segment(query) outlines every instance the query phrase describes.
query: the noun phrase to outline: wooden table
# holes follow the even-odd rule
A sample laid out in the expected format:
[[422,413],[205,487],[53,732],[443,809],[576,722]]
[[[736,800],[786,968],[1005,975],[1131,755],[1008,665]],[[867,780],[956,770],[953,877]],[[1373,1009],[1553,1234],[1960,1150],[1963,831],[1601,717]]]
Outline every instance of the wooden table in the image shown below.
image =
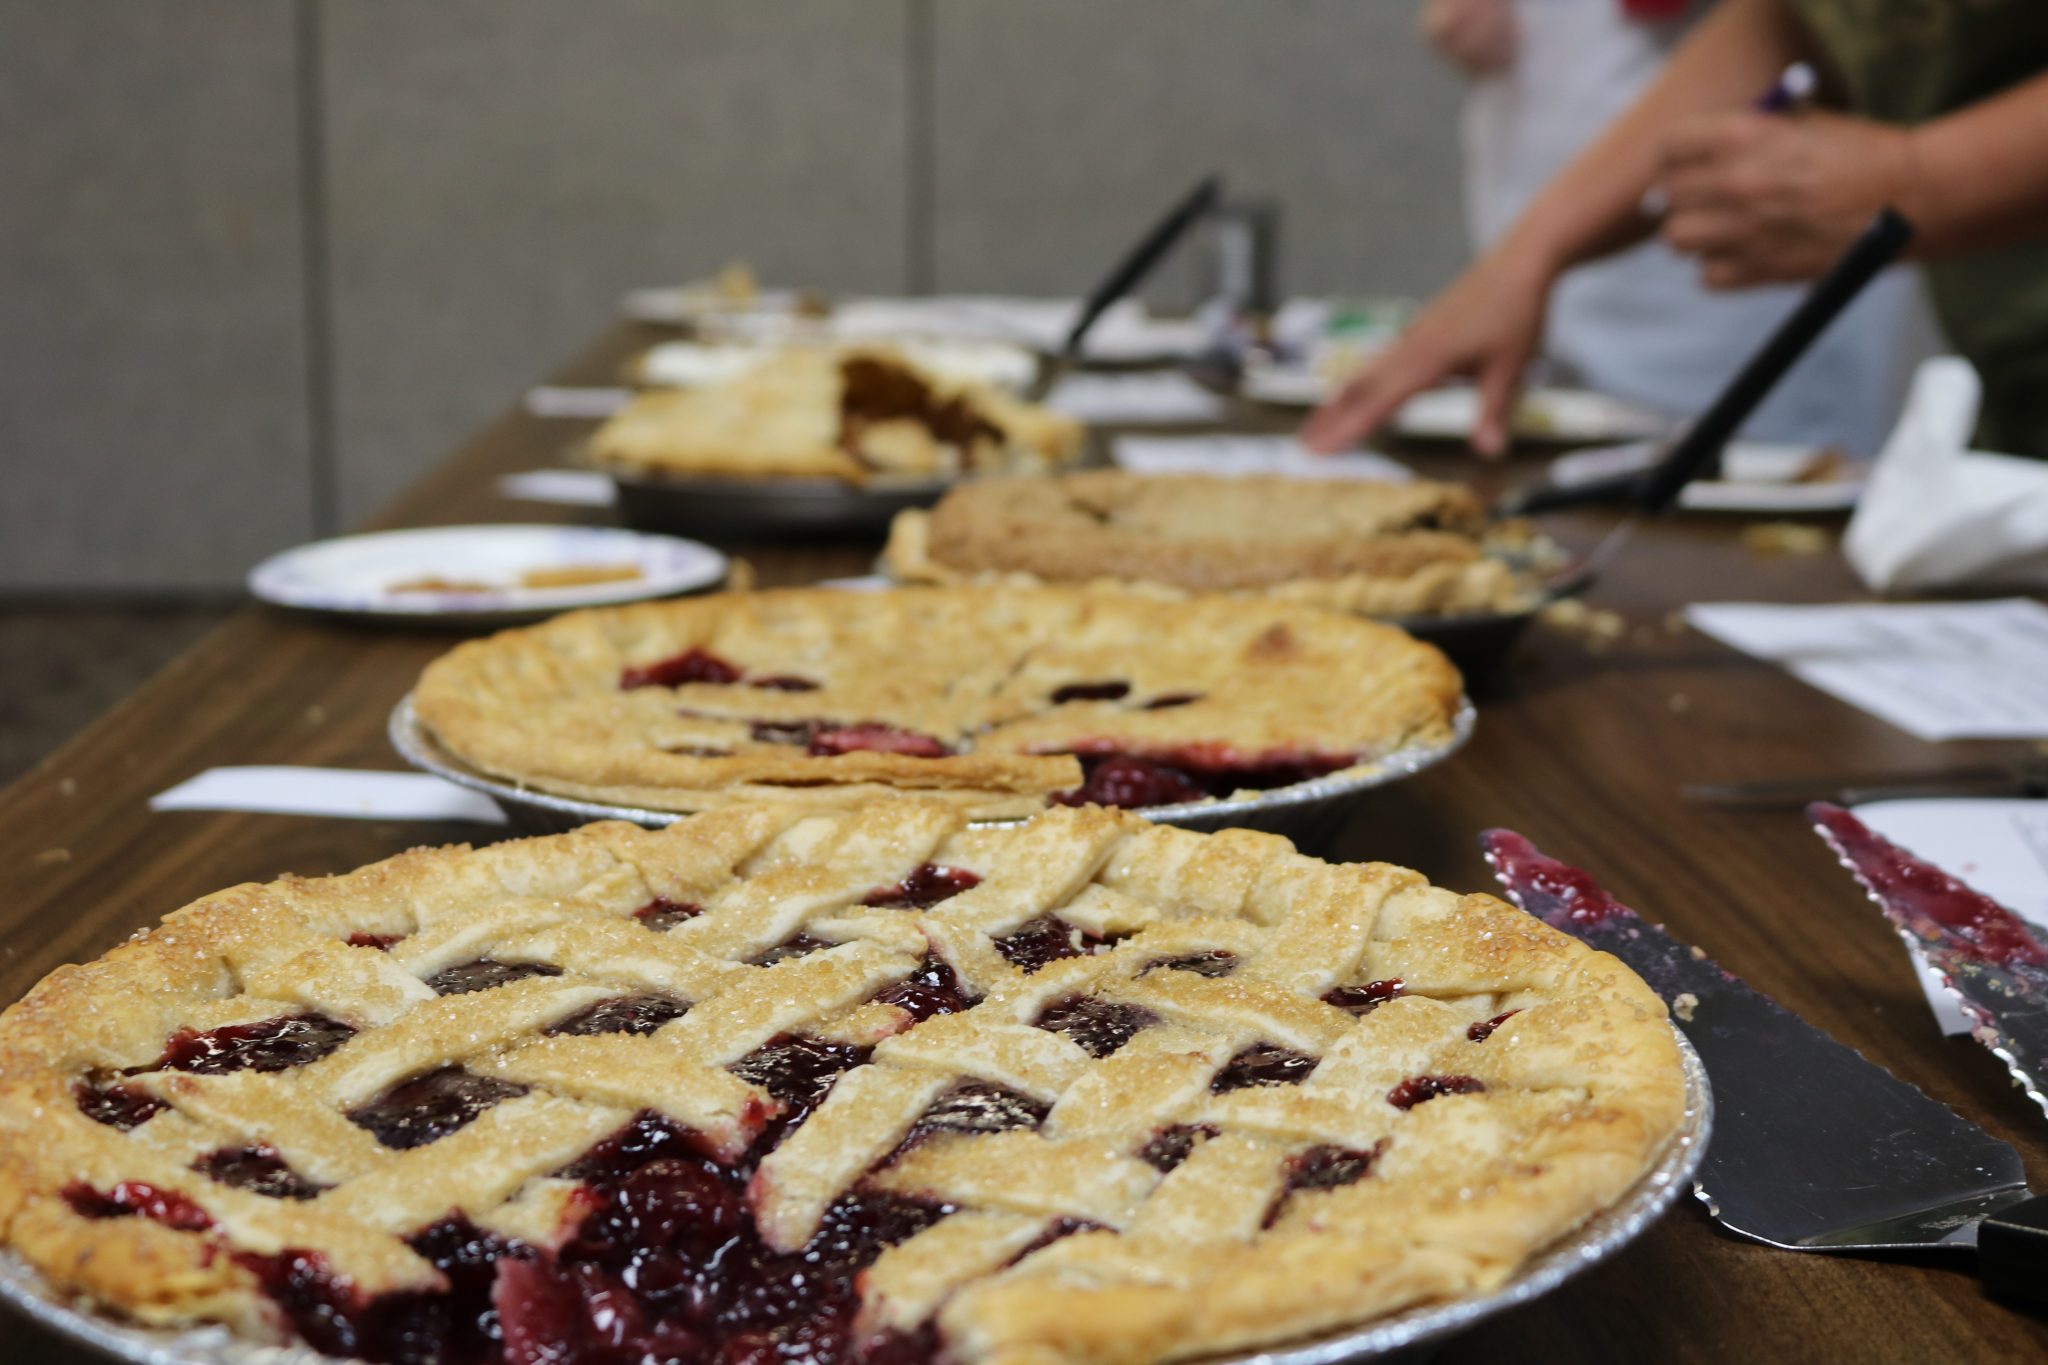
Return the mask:
[[[1840,600],[1857,592],[1838,556],[1765,556],[1743,547],[1737,521],[1692,517],[1648,528],[1591,598],[1629,621],[1626,636],[1601,650],[1575,635],[1538,631],[1483,704],[1476,738],[1454,761],[1371,796],[1330,851],[1408,863],[1448,887],[1491,890],[1474,836],[1490,824],[1519,828],[1552,853],[1596,870],[1612,890],[1800,1014],[2021,1148],[2037,1188],[2048,1181],[2048,1125],[1979,1046],[1938,1036],[1898,942],[1794,812],[1716,811],[1682,801],[1681,781],[1951,765],[1993,746],[1926,744],[1680,627],[1672,613],[1689,600]],[[477,826],[148,811],[147,797],[215,764],[284,763],[379,769],[401,767],[382,735],[387,712],[454,635],[357,627],[249,607],[0,797],[8,854],[0,863],[0,999],[12,1000],[57,964],[89,958],[184,902],[232,883],[345,870],[412,846],[489,837]],[[1440,1360],[1924,1361],[2048,1356],[2048,1322],[1984,1300],[1971,1277],[1953,1268],[1780,1253],[1720,1235],[1688,1201],[1627,1251],[1537,1303],[1498,1318],[1443,1347]],[[505,414],[402,497],[376,527],[483,521],[604,520],[606,514],[503,501],[492,492],[495,475],[556,463],[582,424]],[[873,544],[733,545],[770,585],[866,571]],[[12,1320],[0,1322],[0,1356],[19,1365],[77,1365],[93,1357]],[[620,359],[655,333],[621,326],[553,377],[561,383],[609,383]],[[1587,542],[1604,517],[1557,518],[1560,539]],[[1470,462],[1439,457],[1420,463],[1470,476]],[[1245,411],[1239,425],[1274,427],[1285,419]]]

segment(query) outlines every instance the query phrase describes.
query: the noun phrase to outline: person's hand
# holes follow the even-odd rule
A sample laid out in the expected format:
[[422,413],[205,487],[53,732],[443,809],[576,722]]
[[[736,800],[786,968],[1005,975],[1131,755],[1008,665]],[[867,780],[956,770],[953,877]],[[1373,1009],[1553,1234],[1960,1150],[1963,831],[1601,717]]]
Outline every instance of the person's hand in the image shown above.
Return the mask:
[[1471,440],[1474,451],[1492,457],[1506,453],[1509,409],[1541,338],[1546,303],[1555,272],[1534,267],[1499,249],[1473,265],[1419,314],[1390,348],[1366,364],[1309,418],[1299,437],[1312,450],[1328,454],[1345,448],[1384,424],[1411,396],[1450,377],[1469,377],[1477,381],[1480,411]]
[[1419,21],[1423,35],[1440,55],[1473,78],[1504,72],[1514,61],[1519,38],[1511,0],[1425,0]]
[[1662,234],[1675,250],[1699,258],[1702,282],[1712,290],[1811,279],[1825,272],[1882,206],[1908,207],[1914,177],[1911,134],[1900,128],[1826,112],[1781,115],[1741,112],[1698,117],[1671,132],[1661,149],[1659,182],[1668,206]]

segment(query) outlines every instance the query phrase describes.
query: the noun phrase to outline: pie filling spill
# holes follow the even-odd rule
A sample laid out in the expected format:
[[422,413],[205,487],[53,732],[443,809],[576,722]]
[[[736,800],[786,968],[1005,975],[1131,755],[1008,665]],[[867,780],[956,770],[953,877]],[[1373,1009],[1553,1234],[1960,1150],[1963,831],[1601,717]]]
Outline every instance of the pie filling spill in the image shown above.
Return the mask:
[[1482,1081],[1468,1075],[1422,1075],[1405,1079],[1387,1093],[1387,1101],[1396,1108],[1407,1110],[1439,1096],[1482,1092],[1487,1088]]
[[[1310,780],[1353,765],[1358,759],[1356,755],[1289,753],[1244,757],[1220,745],[1192,745],[1163,749],[1143,755],[1120,751],[1107,741],[1085,745],[1073,751],[1084,767],[1083,785],[1051,797],[1058,804],[1140,807],[1175,804],[1229,796],[1240,790],[1266,790]],[[1180,699],[1160,699],[1161,703],[1186,704]]]
[[1034,1023],[1039,1028],[1061,1033],[1096,1058],[1106,1057],[1118,1050],[1142,1029],[1159,1021],[1159,1016],[1141,1007],[1092,997],[1070,997],[1047,1005]]
[[1369,982],[1361,986],[1348,986],[1338,987],[1321,996],[1323,1002],[1344,1010],[1358,1017],[1362,1017],[1388,1001],[1399,997],[1403,992],[1403,984],[1399,977]]
[[1256,1086],[1301,1084],[1321,1060],[1274,1044],[1262,1042],[1251,1046],[1236,1054],[1215,1077],[1211,1084],[1212,1092],[1219,1093]]
[[649,929],[657,931],[666,931],[703,913],[703,906],[692,903],[679,903],[659,896],[634,911],[634,917]]
[[198,1074],[221,1074],[244,1070],[272,1072],[307,1064],[327,1055],[355,1034],[349,1025],[323,1016],[310,1014],[283,1017],[203,1031],[182,1029],[168,1038],[164,1054],[153,1069],[160,1068]]
[[426,1145],[462,1128],[498,1102],[525,1094],[528,1087],[468,1072],[457,1066],[449,1066],[403,1081],[361,1107],[347,1112],[347,1119],[372,1133],[384,1146],[403,1150]]
[[922,910],[930,908],[979,884],[981,876],[968,870],[925,863],[920,865],[895,885],[877,888],[863,899],[863,904],[872,907],[898,907]]

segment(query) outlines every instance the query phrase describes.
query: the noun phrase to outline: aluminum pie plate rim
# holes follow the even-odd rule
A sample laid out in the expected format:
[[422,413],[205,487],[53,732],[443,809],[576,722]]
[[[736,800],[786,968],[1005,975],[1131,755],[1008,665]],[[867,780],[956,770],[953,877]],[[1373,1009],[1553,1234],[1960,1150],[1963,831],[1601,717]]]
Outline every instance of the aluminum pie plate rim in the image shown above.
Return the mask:
[[[1449,737],[1442,743],[1410,746],[1350,770],[1259,792],[1252,797],[1216,799],[1170,806],[1138,808],[1135,812],[1159,824],[1195,823],[1206,829],[1221,821],[1325,806],[1417,774],[1451,756],[1467,742],[1476,727],[1477,710],[1469,699],[1461,696]],[[417,716],[410,691],[394,708],[387,727],[388,740],[405,760],[420,769],[487,796],[502,806],[518,806],[584,821],[623,820],[653,828],[675,823],[693,812],[662,810],[569,797],[522,786],[481,773],[446,751]],[[1026,816],[969,821],[976,829],[1020,824]]]
[[[1704,1067],[1688,1040],[1673,1026],[1684,1077],[1686,1101],[1682,1122],[1653,1166],[1614,1204],[1530,1259],[1510,1280],[1493,1292],[1407,1310],[1363,1328],[1270,1350],[1202,1358],[1203,1365],[1348,1365],[1428,1343],[1469,1328],[1491,1316],[1536,1299],[1613,1254],[1651,1227],[1692,1185],[1711,1133],[1714,1103]],[[0,1249],[0,1301],[51,1331],[133,1365],[337,1365],[337,1359],[303,1344],[265,1345],[236,1338],[226,1327],[159,1329],[126,1325],[58,1296],[12,1249]]]

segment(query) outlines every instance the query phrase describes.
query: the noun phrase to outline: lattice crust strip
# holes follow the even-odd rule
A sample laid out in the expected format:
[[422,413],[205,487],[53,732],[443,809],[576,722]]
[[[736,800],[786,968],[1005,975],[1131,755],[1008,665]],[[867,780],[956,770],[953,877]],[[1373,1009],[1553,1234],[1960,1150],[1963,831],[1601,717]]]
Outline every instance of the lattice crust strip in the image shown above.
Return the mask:
[[[961,1362],[1143,1361],[1272,1342],[1492,1284],[1629,1186],[1678,1124],[1683,1083],[1660,1003],[1626,968],[1486,896],[1456,896],[1388,864],[1327,866],[1259,833],[1196,835],[1095,808],[1054,811],[1010,830],[970,830],[947,804],[898,799],[831,815],[736,806],[652,832],[617,823],[484,849],[418,850],[344,876],[236,887],[199,901],[94,963],[59,970],[0,1019],[0,1233],[61,1286],[147,1322],[218,1320],[269,1338],[286,1330],[250,1259],[311,1248],[357,1296],[443,1291],[450,1281],[413,1242],[450,1216],[548,1252],[565,1244],[594,1204],[575,1164],[649,1113],[687,1131],[716,1162],[758,1164],[745,1197],[769,1252],[803,1249],[848,1197],[909,1199],[931,1215],[885,1247],[859,1280],[858,1340],[919,1333]],[[807,1116],[791,1110],[760,1061],[794,1040],[846,1062]],[[229,1040],[294,1020],[323,1039],[301,1064],[239,1065]],[[232,1152],[264,1152],[304,1185],[290,1198],[206,1166]],[[396,1099],[423,1088],[469,1105],[456,1117]],[[168,1199],[137,1217],[105,1203],[139,1187]],[[651,1002],[629,1031],[578,1025]]]

